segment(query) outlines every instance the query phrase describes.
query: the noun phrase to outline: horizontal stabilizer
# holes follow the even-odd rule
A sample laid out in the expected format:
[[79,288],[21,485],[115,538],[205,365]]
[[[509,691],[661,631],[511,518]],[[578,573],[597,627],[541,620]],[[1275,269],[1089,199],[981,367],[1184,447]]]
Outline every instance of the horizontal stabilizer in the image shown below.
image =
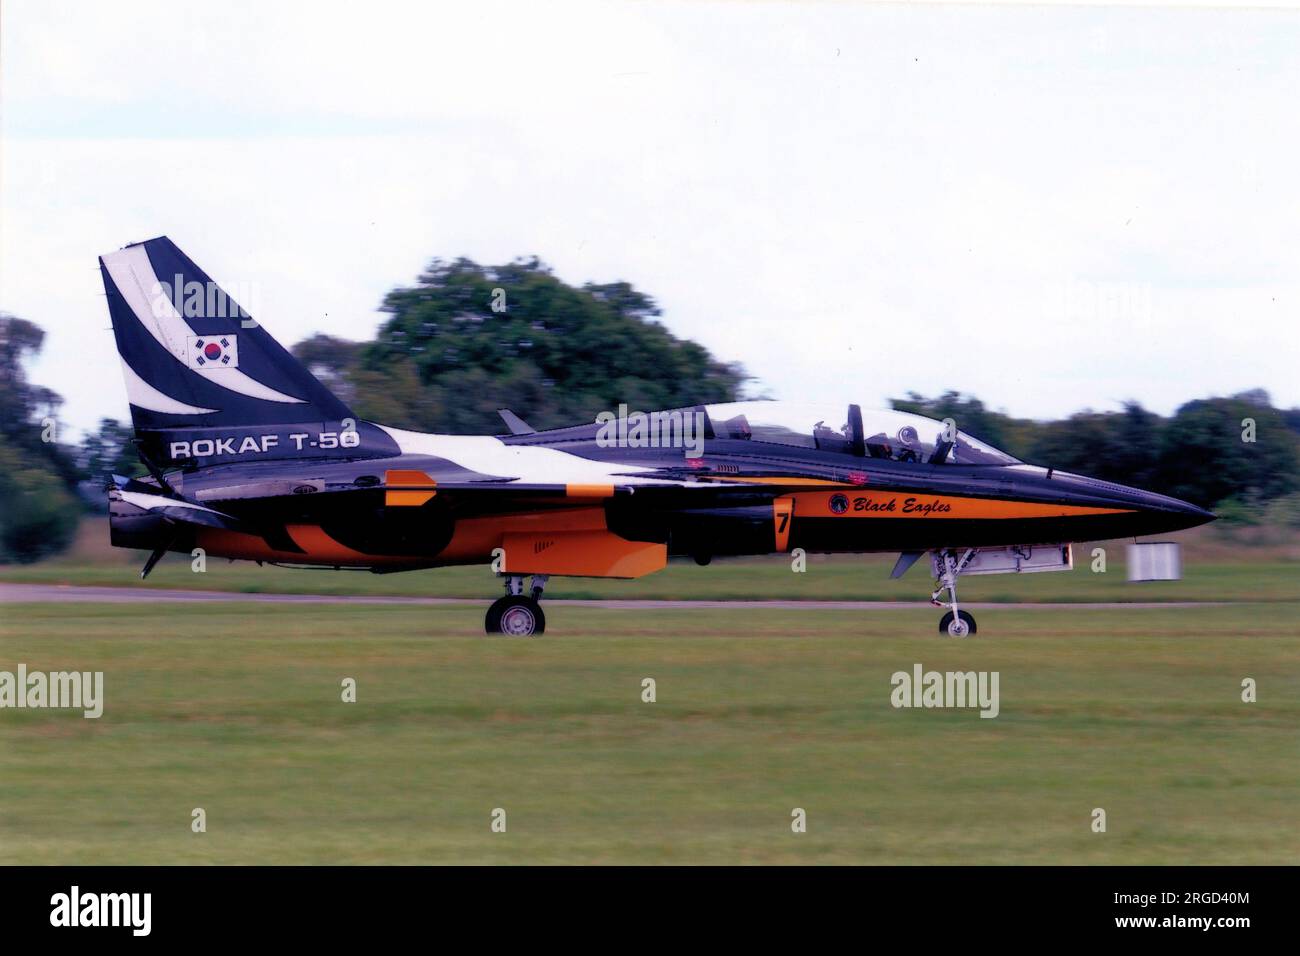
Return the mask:
[[[196,503],[163,495],[119,488],[110,491],[110,501],[120,501],[138,508],[143,511],[181,523],[211,527],[232,531],[249,532],[246,523],[234,517]],[[131,482],[130,485],[139,486],[139,482]]]

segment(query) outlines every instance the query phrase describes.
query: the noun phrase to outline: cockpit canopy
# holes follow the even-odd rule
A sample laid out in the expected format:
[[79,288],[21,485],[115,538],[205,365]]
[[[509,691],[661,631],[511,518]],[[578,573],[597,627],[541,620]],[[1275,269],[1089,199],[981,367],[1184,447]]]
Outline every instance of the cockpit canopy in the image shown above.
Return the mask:
[[921,416],[894,410],[862,410],[856,405],[807,404],[772,401],[747,401],[704,405],[716,438],[748,440],[851,453],[895,461],[971,465],[1019,465],[1019,460],[958,430],[945,436],[945,423]]

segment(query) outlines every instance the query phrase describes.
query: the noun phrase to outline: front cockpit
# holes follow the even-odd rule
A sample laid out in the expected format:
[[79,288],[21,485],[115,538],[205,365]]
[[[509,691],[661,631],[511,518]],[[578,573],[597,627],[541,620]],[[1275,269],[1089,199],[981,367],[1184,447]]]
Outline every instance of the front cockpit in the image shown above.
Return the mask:
[[843,406],[765,401],[745,401],[704,406],[715,438],[744,440],[816,449],[909,463],[976,465],[1017,465],[1019,460],[957,429],[954,424],[896,410],[863,410],[856,403]]

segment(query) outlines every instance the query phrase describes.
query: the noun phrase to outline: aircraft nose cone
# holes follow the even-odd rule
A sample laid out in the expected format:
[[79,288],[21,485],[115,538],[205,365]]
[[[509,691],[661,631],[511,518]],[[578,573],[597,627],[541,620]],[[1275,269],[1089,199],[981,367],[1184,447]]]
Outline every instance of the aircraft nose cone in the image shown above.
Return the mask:
[[1205,509],[1184,500],[1131,488],[1133,503],[1150,519],[1159,523],[1161,531],[1177,531],[1199,526],[1215,519],[1216,515]]
[[1195,527],[1212,521],[1217,520],[1217,515],[1208,510],[1187,502],[1180,502],[1183,507],[1183,514],[1188,522],[1184,527]]
[[1071,474],[1069,478],[1078,490],[1103,496],[1116,507],[1133,509],[1135,517],[1133,534],[1167,533],[1196,527],[1217,519],[1214,513],[1184,500],[1136,488]]
[[1149,495],[1158,500],[1158,504],[1143,506],[1147,515],[1161,524],[1161,531],[1169,532],[1190,529],[1217,519],[1214,513],[1189,502],[1165,496]]

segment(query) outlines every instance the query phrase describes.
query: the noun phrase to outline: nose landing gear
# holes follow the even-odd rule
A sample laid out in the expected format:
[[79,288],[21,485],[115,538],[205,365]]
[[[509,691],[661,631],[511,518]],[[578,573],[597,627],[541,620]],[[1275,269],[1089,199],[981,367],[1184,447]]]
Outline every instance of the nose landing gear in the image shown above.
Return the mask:
[[541,636],[545,630],[545,616],[540,605],[540,599],[547,580],[547,575],[533,575],[529,595],[523,595],[523,575],[506,575],[506,595],[498,599],[488,608],[485,619],[485,633],[490,634],[501,634],[518,637]]
[[[944,549],[935,555],[935,567],[938,574],[937,587],[931,597],[931,603],[936,606],[949,608],[939,622],[939,633],[954,637],[961,638],[973,635],[977,632],[976,620],[969,612],[959,609],[956,590],[956,579],[970,563],[976,553],[976,549],[966,549],[959,558],[954,550]],[[949,591],[950,601],[945,603],[938,599],[945,590]]]

